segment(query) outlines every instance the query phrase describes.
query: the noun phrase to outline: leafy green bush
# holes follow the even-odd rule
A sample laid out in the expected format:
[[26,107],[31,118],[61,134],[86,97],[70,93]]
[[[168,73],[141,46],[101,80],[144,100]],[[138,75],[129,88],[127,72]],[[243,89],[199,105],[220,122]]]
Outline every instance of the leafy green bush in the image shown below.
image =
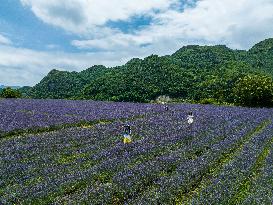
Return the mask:
[[240,105],[249,106],[261,107],[266,106],[272,106],[273,104],[273,81],[271,77],[262,75],[248,75],[244,77],[239,79],[235,86],[233,90],[235,98],[235,102]]
[[8,88],[4,88],[1,93],[0,96],[4,98],[20,98],[22,96],[20,92],[18,90],[10,88],[11,87],[6,87]]

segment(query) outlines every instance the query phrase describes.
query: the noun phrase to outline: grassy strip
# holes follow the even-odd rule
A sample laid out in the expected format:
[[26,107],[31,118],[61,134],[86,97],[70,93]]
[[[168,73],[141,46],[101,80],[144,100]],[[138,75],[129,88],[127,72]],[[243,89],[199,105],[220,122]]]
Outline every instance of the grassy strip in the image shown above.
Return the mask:
[[112,120],[100,119],[102,120],[86,121],[82,121],[77,123],[67,124],[58,125],[54,125],[47,127],[36,127],[28,129],[19,129],[15,130],[5,133],[3,133],[0,135],[0,139],[6,138],[10,138],[23,135],[36,134],[42,133],[45,132],[50,132],[62,129],[74,127],[78,127],[91,126],[102,123],[108,123],[112,122]]
[[209,167],[208,167],[207,171],[195,179],[195,181],[185,190],[181,190],[179,194],[177,196],[175,200],[175,204],[190,204],[190,202],[193,197],[193,195],[200,193],[200,191],[206,188],[211,182],[213,177],[215,177],[219,174],[223,167],[242,151],[244,144],[248,142],[253,137],[257,134],[261,133],[270,123],[272,121],[266,120],[257,127],[250,132],[237,144],[227,152],[221,154],[220,158]]
[[263,150],[259,155],[255,163],[251,169],[251,172],[248,177],[246,177],[240,185],[236,194],[229,203],[230,204],[241,204],[250,192],[251,184],[253,184],[258,178],[261,174],[262,168],[264,167],[266,159],[270,153],[272,148],[273,140],[273,138],[271,138],[266,144]]

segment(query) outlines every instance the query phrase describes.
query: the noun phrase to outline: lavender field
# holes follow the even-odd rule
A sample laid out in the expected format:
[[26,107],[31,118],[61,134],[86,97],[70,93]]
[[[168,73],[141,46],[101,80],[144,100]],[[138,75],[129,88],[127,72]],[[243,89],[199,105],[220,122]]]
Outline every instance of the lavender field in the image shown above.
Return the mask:
[[59,125],[68,124],[73,124],[81,122],[88,122],[98,120],[109,120],[132,117],[138,115],[142,115],[147,113],[159,111],[161,109],[158,105],[123,103],[117,103],[86,101],[53,100],[29,100],[25,99],[11,100],[0,100],[0,133],[24,129],[42,128]]
[[[224,107],[208,105],[173,104],[169,106],[169,110],[165,110],[162,105],[150,104],[117,103],[84,101],[48,100],[0,100],[0,204],[203,204],[273,204],[273,109],[266,109],[234,107]],[[124,145],[122,126],[128,123],[132,128],[132,143]],[[194,112],[194,122],[191,128],[187,122],[187,112]]]

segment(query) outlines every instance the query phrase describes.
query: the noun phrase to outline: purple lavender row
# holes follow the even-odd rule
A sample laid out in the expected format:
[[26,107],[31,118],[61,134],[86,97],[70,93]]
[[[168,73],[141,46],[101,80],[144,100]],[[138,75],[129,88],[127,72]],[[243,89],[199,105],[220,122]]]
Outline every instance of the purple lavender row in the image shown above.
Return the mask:
[[[191,148],[191,153],[194,153],[194,149],[197,153],[202,149],[204,153],[199,153],[200,157],[198,156],[192,158],[187,154],[184,160],[180,153],[180,157],[175,163],[176,165],[170,176],[168,175],[157,178],[154,184],[155,188],[151,191],[145,192],[144,196],[140,197],[138,196],[139,199],[134,201],[134,203],[146,204],[162,202],[165,203],[174,203],[174,200],[178,192],[176,192],[185,186],[186,187],[196,180],[195,178],[202,174],[202,170],[206,170],[206,167],[210,166],[217,158],[221,151],[223,151],[236,142],[248,132],[253,128],[251,123],[248,125],[249,126],[235,132],[231,129],[227,131],[226,135],[232,137],[227,137],[223,140],[228,142],[224,148],[215,150],[211,148],[218,144],[220,145],[224,144],[221,141],[217,143],[217,141],[211,140],[211,142],[209,138],[216,138],[221,133],[214,133],[206,139],[200,141],[200,144],[194,143]],[[166,161],[165,163],[161,163],[167,165],[172,163]],[[261,121],[254,123],[253,121],[252,123],[258,125]],[[251,120],[251,118],[247,118],[249,119],[244,120]],[[201,146],[203,142],[203,147]]]
[[[51,188],[58,188],[62,183],[66,183],[68,179],[67,177],[64,181],[62,175],[67,173],[70,167],[66,164],[58,163],[59,156],[63,154],[68,154],[80,156],[86,153],[85,151],[91,152],[100,148],[107,139],[117,135],[116,128],[116,123],[111,126],[99,126],[99,129],[83,129],[75,128],[52,133],[42,134],[38,136],[34,135],[24,138],[16,138],[7,140],[1,144],[0,155],[1,161],[0,168],[0,187],[5,187],[6,192],[4,196],[0,198],[0,202],[5,204],[15,199],[24,201],[25,199],[33,197],[33,198],[47,195]],[[51,174],[56,178],[55,184],[51,182]],[[15,196],[11,193],[16,193],[16,196]],[[96,143],[97,139],[100,143]],[[85,145],[89,142],[89,146]]]
[[[112,160],[113,162],[119,161],[119,164],[123,164],[122,161],[120,161],[119,159],[116,160],[114,159],[114,160]],[[105,164],[109,165],[112,168],[112,166],[113,164],[111,165],[111,163],[110,163],[110,165],[109,165],[109,162],[107,162]],[[102,167],[103,169],[102,170],[107,170],[107,167]],[[111,152],[110,152],[111,153]],[[111,162],[111,161],[110,162]]]
[[[55,179],[57,180],[53,181],[51,180],[53,179],[47,179],[47,183],[48,185],[53,184],[63,183],[67,181],[67,180],[68,179],[63,177],[63,173],[59,174],[57,174],[55,169],[53,168],[52,170],[48,169],[46,173],[47,177],[49,175],[48,171],[54,173]],[[116,150],[115,152],[107,151],[111,154],[107,155],[107,152],[103,154],[103,151],[100,155],[101,157],[99,158],[106,158],[112,156],[116,156],[112,154],[117,152],[117,157],[120,152],[121,154],[123,149],[124,149],[122,144],[120,143],[116,146]],[[49,147],[51,146],[45,146],[51,142],[58,142],[62,140],[70,141],[72,140],[67,139],[64,137],[59,136],[60,138],[61,139],[55,138],[57,139],[52,139],[52,138],[50,135],[48,139],[45,137],[41,141],[41,143],[44,143],[45,147]],[[43,155],[43,160],[46,160],[47,160],[47,156],[50,156],[49,157],[53,154],[49,148],[48,152],[44,147],[41,151]],[[31,155],[31,152],[30,152],[28,147],[26,147],[26,153]],[[44,161],[43,165],[44,164],[50,164],[50,157],[48,162]],[[160,137],[156,140],[153,141],[161,140],[160,139],[162,138],[164,141],[164,138]],[[149,145],[146,140],[146,142],[142,143],[145,145]],[[18,146],[19,148],[23,147],[25,146],[19,145]],[[94,156],[96,159],[100,157],[96,156],[98,155]],[[150,123],[154,124],[154,121],[150,120],[152,121]],[[146,138],[146,139],[150,139],[148,135]],[[39,165],[33,165],[35,166],[31,166],[31,167],[35,167]],[[139,123],[142,124],[146,124],[142,122]],[[46,156],[44,155],[48,153],[50,153]],[[155,130],[153,129],[149,129],[153,131]],[[163,129],[158,130],[161,132],[162,130]],[[62,169],[60,165],[59,169]],[[180,116],[178,115],[177,117],[179,118]],[[155,120],[159,118],[155,118],[154,120]],[[37,141],[34,143],[37,144]],[[32,152],[34,154],[35,152],[36,151]],[[150,147],[148,147],[148,151]],[[45,188],[44,186],[41,187]],[[164,123],[161,124],[164,125]],[[149,127],[150,126],[146,127],[149,128]],[[103,139],[101,140],[106,140],[104,139]],[[62,142],[65,143],[65,142],[66,141]],[[13,171],[11,170],[10,170],[8,171]],[[179,120],[178,123],[180,122]],[[166,129],[165,132],[167,131]],[[164,144],[163,142],[162,145]]]
[[273,123],[265,128],[262,132],[256,135],[248,142],[244,146],[240,154],[230,161],[223,169],[218,177],[212,180],[212,184],[204,190],[198,195],[195,195],[193,199],[188,203],[199,204],[217,204],[221,203],[226,204],[231,203],[231,202],[240,190],[239,188],[244,179],[247,179],[250,175],[252,171],[251,167],[252,168],[257,159],[259,155],[267,144],[272,138]]
[[[5,169],[1,169],[1,171],[6,171],[6,177],[4,173],[0,175],[7,180],[8,178],[19,177],[22,179],[21,177],[28,178],[21,175],[26,173],[22,170],[26,170],[30,169],[29,173],[32,174],[32,168],[37,167],[45,167],[45,172],[48,177],[49,172],[53,172],[55,176],[59,177],[59,181],[62,177],[55,173],[58,169],[62,169],[62,166],[57,167],[57,170],[55,168],[47,169],[48,165],[52,164],[52,160],[54,159],[54,154],[58,154],[61,150],[59,149],[70,148],[72,147],[68,145],[77,140],[80,140],[79,149],[81,151],[88,151],[100,148],[96,146],[91,146],[87,147],[89,149],[84,149],[83,144],[85,145],[88,143],[93,144],[91,143],[99,144],[96,142],[104,142],[107,137],[110,138],[116,136],[121,133],[116,132],[119,125],[115,124],[110,130],[98,130],[94,133],[90,132],[92,129],[90,131],[78,129],[71,129],[77,132],[76,133],[72,132],[61,131],[57,136],[52,133],[40,136],[34,136],[28,139],[31,142],[25,142],[25,139],[16,139],[7,140],[5,145],[1,150],[5,156],[1,161],[6,161],[6,165]],[[30,159],[36,156],[42,155],[42,164],[36,163],[41,161],[41,159],[31,161],[30,163],[24,164],[17,162],[22,158]],[[60,144],[65,147],[55,147]],[[119,142],[115,144],[117,144],[122,146],[119,139]],[[96,127],[102,128],[103,126],[97,125]],[[49,145],[54,142],[54,145]],[[21,142],[18,145],[18,141]],[[64,170],[66,168],[63,166]],[[53,184],[57,182],[55,181]]]
[[[131,150],[131,152],[127,153],[124,154],[126,155],[121,157],[123,158],[106,161],[104,166],[99,169],[104,170],[111,170],[111,173],[114,173],[120,169],[122,169],[127,166],[128,162],[130,162],[130,159],[134,158],[134,154],[132,152],[136,151],[137,156],[143,152],[141,151],[145,151],[142,153],[148,153],[149,148],[151,149],[151,147],[145,147],[145,146],[141,149],[138,151],[139,146],[138,145],[137,149]],[[79,196],[75,196],[75,195],[69,197],[71,198],[75,198],[77,202],[77,200],[89,198],[88,197],[89,194],[90,196],[91,192],[95,192],[95,190],[91,191],[94,187],[92,186],[90,187],[84,191],[81,191],[81,193]],[[172,140],[171,136],[168,136],[168,140],[172,141]],[[96,201],[99,203],[104,203],[101,201]],[[182,137],[183,140],[183,135],[176,139],[178,139]],[[85,197],[82,193],[86,193]],[[117,164],[116,162],[118,161],[119,163]],[[102,196],[102,194],[98,194],[101,196]],[[164,143],[161,145],[164,146]],[[147,150],[144,148],[148,148]],[[112,198],[110,197],[109,199],[108,200]],[[159,146],[159,144],[156,145]],[[123,157],[127,156],[126,157],[126,158]],[[110,193],[109,191],[108,194]],[[143,145],[145,145],[144,143]],[[102,189],[101,191],[103,191]],[[103,200],[102,198],[101,200]]]
[[127,103],[98,102],[92,101],[80,101],[58,100],[39,100],[17,99],[0,100],[0,132],[7,132],[19,129],[42,128],[57,125],[77,123],[81,121],[92,121],[102,119],[110,119],[127,118],[138,115],[154,112],[162,112],[163,110],[162,106],[149,104]]
[[272,144],[269,156],[266,159],[265,165],[261,171],[260,175],[257,180],[251,182],[251,186],[248,194],[245,199],[242,203],[243,205],[247,205],[251,204],[255,205],[266,204],[273,204],[273,191],[272,187],[273,181],[273,146]]
[[[146,164],[148,165],[142,164],[138,164],[140,165],[136,166],[136,170],[135,172],[133,171],[129,176],[130,178],[130,175],[139,182],[139,185],[144,184],[142,184],[144,179],[146,175],[140,175],[136,173],[138,173],[142,174],[143,173],[149,174],[148,173],[152,174],[156,174],[157,173],[155,169],[152,168],[156,168],[160,167],[161,171],[165,163],[160,163],[160,166],[156,165],[156,160],[155,162],[153,161],[149,162],[149,160]],[[116,184],[121,183],[120,187],[128,188],[132,186],[132,182],[134,181],[129,180],[128,181],[126,177],[127,175],[126,174],[122,174],[122,172],[116,175],[124,178],[124,180],[120,179],[117,178],[116,180],[114,179],[112,180],[116,181]],[[88,193],[92,195],[96,195],[103,196],[108,192],[108,194],[110,193],[109,190],[108,191],[104,190],[105,189],[99,190],[103,193],[97,194],[91,193],[95,191],[93,190],[92,192],[93,187],[92,186],[88,188],[90,190],[85,190],[84,193]],[[110,167],[104,167],[105,171],[106,170],[112,169],[111,170],[111,172],[115,172],[119,170],[117,169],[120,169],[116,164],[107,163],[107,165]],[[123,169],[125,168],[126,173],[130,173],[130,168],[127,172],[126,169],[126,158],[123,162],[119,160],[118,160],[123,166],[124,168],[120,167]],[[78,197],[72,196],[71,198],[75,197],[76,198],[79,200],[81,198],[85,199],[89,197],[85,196],[84,197],[81,193],[80,197]],[[101,199],[103,201],[99,201],[100,203],[104,203],[104,201],[103,200],[107,200],[107,196],[105,199]],[[132,157],[129,152],[129,154],[128,158],[130,159]],[[118,168],[114,170],[112,170],[115,166],[116,167]],[[112,191],[111,193],[113,193],[113,188],[112,186]],[[92,199],[88,199],[91,200],[92,202]],[[165,159],[167,157],[166,155]]]
[[[134,131],[141,137],[145,137],[138,140],[141,142],[130,145],[131,151],[127,152],[119,139],[109,141],[109,145],[104,145],[103,141],[118,135],[117,129],[111,125],[104,126],[100,125],[97,131],[93,133],[93,130],[71,129],[44,135],[36,136],[32,136],[30,140],[27,138],[7,140],[5,144],[11,148],[0,154],[5,156],[5,164],[4,171],[6,176],[11,180],[9,186],[3,183],[6,187],[5,198],[6,202],[17,199],[25,200],[27,195],[36,198],[50,195],[52,190],[57,190],[60,186],[80,180],[84,180],[90,176],[94,175],[95,171],[115,171],[114,166],[118,165],[119,169],[123,169],[130,165],[130,160],[133,160],[140,156],[148,156],[154,148],[162,146],[168,142],[175,144],[185,136],[186,125],[183,123],[185,114],[189,108],[182,109],[182,106],[176,106],[177,112],[164,115],[160,115],[132,122],[134,126],[138,126],[141,131]],[[195,130],[197,134],[207,129],[214,130],[217,126],[213,127],[209,127],[210,124],[215,125],[223,122],[218,122],[219,116],[226,109],[222,108],[214,108],[209,106],[203,107],[193,106],[197,113],[199,122]],[[76,153],[85,154],[83,159],[76,160],[71,164],[60,164],[55,161],[60,153],[71,155]],[[229,120],[232,119],[238,124],[242,119],[238,118],[242,114],[244,118],[248,113],[245,109],[228,109],[231,114],[227,114],[223,116]],[[91,161],[94,160],[106,159],[91,168],[82,170],[78,169],[86,159]],[[92,188],[96,189],[101,186],[106,189],[114,189],[105,183],[97,185],[93,185]],[[15,164],[5,171],[6,167],[11,162]],[[95,149],[101,149],[94,155],[92,154]],[[26,168],[29,172],[23,172]],[[5,181],[6,177],[0,179]],[[7,147],[3,145],[3,150]],[[78,149],[73,147],[75,144]],[[89,158],[85,155],[91,155]],[[8,153],[12,153],[10,157]],[[79,163],[78,167],[75,163]],[[98,193],[95,189],[94,193]],[[88,196],[87,192],[84,196]],[[16,192],[17,196],[13,195]],[[10,160],[6,158],[13,158]],[[117,144],[111,144],[117,142]]]

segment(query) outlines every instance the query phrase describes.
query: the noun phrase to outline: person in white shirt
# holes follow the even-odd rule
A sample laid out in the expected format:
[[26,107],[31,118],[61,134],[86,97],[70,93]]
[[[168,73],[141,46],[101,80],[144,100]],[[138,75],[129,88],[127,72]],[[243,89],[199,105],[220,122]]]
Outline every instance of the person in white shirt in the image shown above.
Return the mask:
[[168,105],[165,104],[165,102],[162,102],[163,108],[164,106],[165,111],[168,111],[169,109]]
[[193,113],[191,112],[189,112],[187,118],[188,123],[189,125],[193,124],[194,118]]

